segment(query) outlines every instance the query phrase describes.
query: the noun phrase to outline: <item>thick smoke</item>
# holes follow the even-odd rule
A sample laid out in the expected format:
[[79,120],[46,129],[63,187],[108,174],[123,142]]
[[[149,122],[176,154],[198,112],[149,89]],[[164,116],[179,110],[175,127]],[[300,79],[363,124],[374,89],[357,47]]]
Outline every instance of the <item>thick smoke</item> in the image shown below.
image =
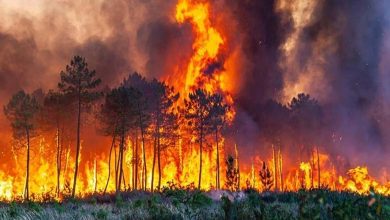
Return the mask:
[[[379,162],[371,158],[385,154],[389,149],[390,137],[389,117],[390,107],[389,77],[390,41],[390,26],[389,3],[385,0],[374,1],[354,0],[343,1],[333,0],[310,1],[264,0],[241,1],[229,0],[212,1],[213,19],[226,37],[228,41],[227,53],[235,53],[238,74],[234,95],[237,105],[237,119],[235,124],[234,137],[241,148],[250,148],[249,155],[265,142],[259,141],[265,125],[260,109],[271,99],[286,103],[299,92],[304,92],[319,100],[324,109],[326,124],[324,128],[339,139],[325,147],[334,154],[355,155],[350,161]],[[191,55],[193,34],[189,25],[179,25],[174,21],[175,0],[146,1],[142,0],[59,1],[41,0],[31,7],[23,0],[8,2],[0,0],[0,12],[3,18],[0,23],[0,104],[4,105],[13,93],[21,88],[30,91],[40,87],[46,90],[55,87],[59,79],[59,73],[75,53],[84,56],[106,85],[116,85],[130,72],[138,71],[149,77],[164,78],[185,62]],[[1,127],[8,127],[0,113]]]
[[[261,133],[265,121],[261,120],[261,106],[265,105],[265,100],[270,99],[280,100],[285,103],[299,92],[308,93],[320,101],[325,111],[326,127],[330,135],[334,135],[339,138],[337,142],[329,142],[326,147],[328,151],[345,156],[354,165],[361,163],[383,165],[387,163],[382,155],[388,151],[389,147],[388,143],[389,130],[385,125],[388,121],[388,90],[384,89],[383,82],[388,83],[388,68],[379,65],[388,56],[386,48],[389,40],[387,35],[389,28],[389,23],[385,20],[386,6],[386,1],[342,1],[331,0],[317,2],[293,1],[286,5],[286,1],[246,1],[238,3],[233,1],[229,4],[239,23],[239,32],[244,34],[242,43],[249,65],[243,69],[246,81],[237,98],[240,108],[251,118],[255,120]],[[303,12],[299,13],[300,6]]]

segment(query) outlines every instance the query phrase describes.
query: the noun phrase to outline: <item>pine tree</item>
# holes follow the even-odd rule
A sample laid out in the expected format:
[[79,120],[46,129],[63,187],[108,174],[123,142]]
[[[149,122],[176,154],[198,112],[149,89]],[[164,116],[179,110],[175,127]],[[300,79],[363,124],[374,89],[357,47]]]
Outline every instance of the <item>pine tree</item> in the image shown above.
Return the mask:
[[38,103],[35,98],[28,94],[27,94],[22,90],[13,95],[11,99],[8,104],[4,108],[4,113],[7,118],[11,123],[13,131],[13,135],[15,139],[23,139],[23,141],[26,141],[27,154],[26,161],[26,180],[24,192],[24,198],[29,201],[29,187],[30,165],[30,156],[31,142],[31,138],[36,127],[36,117],[40,107]]
[[190,135],[194,136],[199,144],[199,167],[198,188],[200,189],[201,185],[202,173],[202,160],[203,148],[205,143],[206,137],[210,134],[212,130],[211,121],[211,96],[206,90],[198,89],[193,92],[189,94],[189,98],[184,100],[184,110],[182,110],[184,118],[185,118]]
[[211,97],[211,103],[210,117],[212,129],[215,135],[216,151],[216,188],[220,190],[220,166],[219,145],[219,136],[222,130],[223,130],[227,123],[227,115],[229,108],[229,106],[224,102],[223,97],[219,94],[213,94]]
[[83,57],[79,56],[75,56],[70,62],[70,65],[66,65],[66,70],[60,73],[61,79],[60,83],[58,84],[59,90],[76,104],[77,120],[76,145],[76,155],[74,176],[73,180],[72,197],[74,197],[76,192],[76,187],[78,171],[79,164],[80,146],[81,123],[82,113],[83,107],[87,107],[99,97],[100,93],[96,91],[97,86],[101,83],[101,80],[95,76],[96,74],[94,70],[93,71],[89,70],[88,65]]

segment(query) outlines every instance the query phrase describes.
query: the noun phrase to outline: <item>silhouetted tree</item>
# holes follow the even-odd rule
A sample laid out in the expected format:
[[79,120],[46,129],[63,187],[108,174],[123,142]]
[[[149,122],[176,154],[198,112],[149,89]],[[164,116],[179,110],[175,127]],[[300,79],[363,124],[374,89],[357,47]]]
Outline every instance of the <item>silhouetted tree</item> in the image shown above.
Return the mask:
[[[307,94],[300,93],[297,97],[293,98],[289,104],[290,112],[290,122],[293,132],[294,137],[297,139],[298,143],[301,147],[309,156],[313,158],[311,162],[313,168],[315,167],[314,158],[314,147],[318,153],[318,147],[321,143],[323,136],[324,127],[323,114],[322,109],[317,100],[313,99]],[[320,187],[320,172],[319,155],[317,152],[317,164],[318,184]],[[311,177],[311,187],[314,187],[314,169],[312,168]]]
[[210,118],[211,106],[211,96],[206,90],[198,89],[193,92],[189,94],[189,99],[184,99],[184,111],[183,115],[186,121],[187,121],[187,125],[189,129],[190,135],[194,136],[199,144],[199,173],[198,188],[202,187],[201,186],[202,168],[202,160],[203,146],[205,142],[207,136],[211,131],[211,122]]
[[43,107],[41,117],[44,125],[48,126],[49,129],[55,129],[56,149],[57,147],[56,155],[57,177],[57,184],[56,191],[58,196],[60,192],[60,184],[62,148],[62,142],[66,121],[71,116],[68,107],[68,101],[64,95],[58,92],[50,90],[44,99],[43,103]]
[[116,175],[116,190],[120,191],[123,178],[123,164],[125,145],[125,138],[128,134],[131,129],[136,128],[138,118],[137,115],[137,107],[135,101],[134,101],[139,92],[133,88],[122,86],[119,87],[112,90],[106,95],[105,100],[101,107],[100,116],[99,118],[103,128],[107,135],[111,135],[114,141],[117,135],[120,139],[118,161],[116,161],[117,167],[118,167]]
[[219,94],[213,94],[210,98],[210,103],[211,107],[210,112],[211,127],[215,135],[216,151],[216,188],[219,189],[220,187],[220,177],[219,146],[219,135],[223,128],[226,126],[228,118],[227,114],[229,109],[229,106],[224,102],[223,97]]
[[94,70],[90,71],[84,57],[76,56],[70,61],[70,65],[66,65],[66,70],[60,72],[61,80],[58,86],[60,91],[76,104],[77,118],[76,146],[76,155],[74,176],[73,180],[72,197],[74,197],[76,192],[76,187],[78,171],[79,164],[80,144],[81,119],[82,115],[82,111],[83,107],[86,107],[94,101],[100,96],[100,93],[95,91],[97,87],[101,82],[101,80],[95,76],[96,74]]
[[26,180],[24,194],[25,199],[29,201],[29,187],[30,165],[30,141],[33,134],[32,133],[35,129],[35,119],[40,107],[38,103],[35,98],[28,94],[27,95],[24,91],[20,91],[14,94],[9,102],[4,108],[4,113],[7,118],[11,123],[13,131],[13,135],[15,139],[24,139],[26,142],[27,151],[26,164]]
[[273,182],[274,182],[271,171],[269,169],[264,161],[263,160],[262,167],[259,173],[260,177],[260,180],[263,186],[263,189],[266,191],[270,191],[273,186]]
[[[150,100],[151,90],[150,85],[144,77],[137,73],[132,73],[124,82],[125,86],[134,88],[138,91],[135,95],[134,100],[136,109],[136,113],[138,117],[138,127],[140,131],[141,136],[142,154],[143,161],[142,166],[142,188],[145,190],[147,186],[147,174],[146,155],[146,151],[145,147],[146,141],[145,142],[146,131],[150,124]],[[135,175],[135,183],[137,183],[138,175],[138,153],[135,157],[136,170]],[[135,188],[137,188],[137,184],[135,184]],[[138,145],[135,146],[138,148]]]
[[225,162],[226,164],[226,178],[225,187],[231,191],[235,191],[239,189],[239,171],[236,165],[235,160],[232,155],[228,155],[228,156]]
[[157,189],[160,190],[162,173],[161,168],[161,154],[162,150],[169,146],[173,146],[176,138],[178,137],[178,119],[177,114],[174,113],[173,108],[179,97],[179,94],[174,92],[173,87],[170,87],[163,82],[162,82],[155,79],[150,82],[152,95],[150,98],[150,103],[152,120],[154,128],[152,132],[154,140],[153,151],[153,162],[152,169],[151,188],[153,191],[154,179],[154,173],[156,160],[157,158],[158,172],[158,182]]

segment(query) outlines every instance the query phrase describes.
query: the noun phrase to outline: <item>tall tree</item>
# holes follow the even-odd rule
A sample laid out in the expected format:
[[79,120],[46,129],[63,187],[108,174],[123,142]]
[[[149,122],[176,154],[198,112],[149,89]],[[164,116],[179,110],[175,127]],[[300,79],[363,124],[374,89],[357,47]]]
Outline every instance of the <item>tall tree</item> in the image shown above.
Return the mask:
[[216,188],[220,190],[220,166],[219,145],[219,137],[220,133],[226,125],[228,121],[228,113],[229,107],[224,101],[222,95],[218,94],[213,94],[210,99],[211,103],[210,117],[212,129],[215,135],[216,151]]
[[67,108],[68,104],[66,97],[62,94],[51,89],[45,97],[43,102],[42,115],[41,117],[43,122],[50,130],[54,129],[55,131],[56,149],[57,147],[56,154],[57,181],[56,192],[58,197],[60,190],[60,183],[61,169],[62,153],[63,149],[62,148],[63,138],[66,122],[69,119],[70,115],[69,109]]
[[155,79],[150,82],[152,92],[152,96],[150,98],[150,105],[153,127],[152,135],[154,139],[153,150],[153,160],[152,171],[151,186],[151,190],[153,190],[154,182],[154,173],[156,161],[157,158],[158,174],[158,180],[157,189],[160,190],[162,173],[161,169],[161,153],[165,148],[169,146],[173,146],[175,140],[178,136],[178,130],[177,115],[174,111],[173,107],[179,98],[179,94],[175,92],[173,87],[170,87],[163,82],[162,82]]
[[206,91],[202,89],[198,89],[193,92],[189,94],[189,98],[184,100],[184,114],[183,112],[184,117],[187,122],[188,129],[190,133],[196,140],[199,144],[199,167],[198,188],[202,187],[201,186],[202,170],[202,158],[203,148],[207,135],[209,135],[211,131],[211,122],[210,118],[211,106],[211,95]]
[[26,164],[26,180],[24,192],[24,196],[26,200],[29,200],[29,187],[30,165],[30,144],[31,138],[35,129],[35,122],[36,116],[40,108],[38,103],[35,98],[28,94],[27,95],[24,91],[20,91],[14,94],[9,102],[4,108],[4,113],[11,124],[13,131],[13,135],[15,139],[24,139],[26,142],[27,151]]
[[[146,131],[150,124],[150,108],[149,104],[151,92],[150,84],[148,83],[146,79],[139,74],[135,72],[128,77],[124,82],[125,86],[134,88],[138,91],[135,95],[134,100],[136,109],[136,113],[138,116],[138,126],[140,133],[141,138],[142,156],[142,187],[144,191],[147,186],[147,175],[146,154],[146,150],[145,146],[146,142]],[[136,169],[135,182],[137,183],[138,175],[138,153],[135,159]],[[138,150],[138,141],[136,147]],[[135,184],[135,187],[137,187],[137,184]],[[136,139],[139,137],[135,137]]]
[[99,97],[100,93],[96,91],[97,86],[101,83],[101,80],[95,76],[96,74],[94,70],[89,70],[88,65],[84,58],[80,56],[76,56],[70,61],[70,65],[67,65],[65,71],[61,71],[60,76],[61,76],[61,80],[58,86],[61,92],[72,100],[75,105],[76,103],[77,120],[76,143],[76,155],[74,176],[73,180],[72,197],[74,197],[76,192],[76,187],[78,171],[79,164],[80,144],[81,122],[82,113],[83,107],[87,107]]
[[321,182],[321,178],[319,158],[319,150],[318,146],[321,145],[322,140],[326,135],[324,132],[324,120],[322,108],[319,104],[318,101],[312,98],[307,94],[302,93],[294,97],[289,104],[290,112],[290,122],[293,132],[293,134],[296,138],[298,143],[303,151],[308,154],[308,157],[311,158],[311,162],[313,169],[311,169],[311,187],[314,187],[314,168],[315,166],[314,155],[313,155],[316,150],[317,154],[317,167],[318,187],[320,187]]
[[135,127],[137,120],[136,108],[134,102],[134,98],[138,91],[132,88],[124,87],[123,85],[119,87],[112,90],[106,94],[104,103],[101,106],[99,117],[103,132],[107,135],[112,136],[114,142],[116,137],[119,137],[119,151],[118,158],[115,162],[117,168],[116,177],[116,191],[119,192],[121,188],[121,184],[123,179],[123,167],[125,144],[125,139],[131,129]]

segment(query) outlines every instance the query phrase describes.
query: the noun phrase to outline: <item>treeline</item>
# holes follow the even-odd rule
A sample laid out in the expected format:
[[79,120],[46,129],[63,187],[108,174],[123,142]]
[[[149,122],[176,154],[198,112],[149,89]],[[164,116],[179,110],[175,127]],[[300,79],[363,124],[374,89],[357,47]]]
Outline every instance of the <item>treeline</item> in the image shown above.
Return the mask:
[[[30,154],[32,138],[47,133],[55,133],[57,182],[56,193],[60,193],[60,181],[65,142],[74,143],[75,155],[74,173],[71,196],[75,196],[78,176],[82,126],[90,118],[97,121],[98,133],[111,138],[111,145],[107,146],[109,171],[104,193],[110,181],[114,179],[116,192],[123,190],[126,185],[123,168],[126,138],[131,137],[136,140],[134,148],[132,185],[136,190],[139,184],[141,189],[161,190],[162,168],[161,153],[177,145],[180,140],[184,143],[194,142],[198,144],[199,156],[199,172],[197,187],[201,187],[204,148],[214,147],[216,153],[215,188],[220,190],[220,163],[225,163],[227,170],[225,174],[226,183],[225,188],[239,189],[239,167],[232,162],[238,159],[228,156],[226,161],[220,161],[219,150],[223,132],[231,120],[232,110],[220,93],[212,94],[202,89],[195,90],[186,97],[181,97],[172,87],[157,79],[147,80],[138,73],[130,74],[121,84],[114,88],[103,87],[94,70],[90,70],[87,63],[83,57],[75,56],[61,73],[57,88],[46,93],[39,89],[29,94],[22,90],[13,95],[8,104],[4,106],[4,113],[9,120],[12,127],[14,139],[21,146],[26,149],[26,180],[24,192],[25,198],[29,198]],[[257,117],[253,118],[261,127],[260,132],[266,142],[272,144],[273,156],[273,173],[263,164],[259,173],[264,181],[264,188],[284,189],[280,154],[283,146],[292,146],[300,157],[311,158],[317,157],[317,164],[312,161],[312,188],[314,184],[314,167],[317,167],[318,187],[320,184],[319,147],[329,143],[331,135],[327,129],[322,108],[317,101],[305,94],[300,94],[286,105],[273,100],[259,105]],[[147,167],[147,156],[152,158],[152,167]],[[147,147],[153,153],[146,156]],[[115,176],[110,176],[113,169]]]
[[[57,181],[56,194],[60,193],[60,181],[64,140],[70,136],[75,136],[75,147],[76,151],[72,191],[70,196],[75,197],[78,177],[82,125],[87,117],[92,117],[98,120],[98,129],[101,134],[110,137],[112,141],[109,151],[109,167],[107,183],[104,190],[105,192],[111,178],[115,178],[115,188],[117,192],[121,191],[125,180],[123,171],[125,140],[127,136],[135,136],[141,143],[136,142],[134,163],[139,165],[141,156],[143,162],[140,167],[143,175],[139,177],[138,166],[134,166],[135,170],[133,180],[136,184],[141,179],[141,189],[146,190],[149,185],[151,190],[155,189],[160,190],[162,173],[161,160],[161,153],[171,146],[175,146],[180,139],[189,139],[199,144],[199,170],[198,189],[201,185],[202,173],[202,154],[206,145],[211,146],[210,141],[214,142],[217,149],[216,188],[220,188],[219,147],[222,131],[227,125],[230,108],[221,94],[212,94],[202,89],[198,89],[192,92],[186,97],[180,98],[183,102],[179,105],[179,94],[171,87],[165,83],[156,79],[148,80],[136,73],[130,75],[116,88],[102,88],[102,82],[96,75],[95,71],[89,68],[85,58],[76,55],[60,74],[60,80],[57,88],[44,93],[41,89],[29,94],[22,90],[13,95],[8,104],[4,106],[4,113],[12,127],[14,139],[26,148],[26,180],[24,192],[25,199],[29,200],[30,155],[32,138],[41,135],[45,132],[54,132],[56,139],[56,161]],[[145,154],[146,140],[152,143],[153,160],[152,167],[147,167]],[[147,173],[151,169],[151,180],[149,184]],[[111,170],[115,169],[115,175],[111,177]],[[156,178],[158,186],[153,186]],[[114,167],[110,167],[113,160]],[[156,169],[158,176],[154,176]],[[113,152],[116,156],[112,159]],[[137,189],[137,184],[132,185]]]

